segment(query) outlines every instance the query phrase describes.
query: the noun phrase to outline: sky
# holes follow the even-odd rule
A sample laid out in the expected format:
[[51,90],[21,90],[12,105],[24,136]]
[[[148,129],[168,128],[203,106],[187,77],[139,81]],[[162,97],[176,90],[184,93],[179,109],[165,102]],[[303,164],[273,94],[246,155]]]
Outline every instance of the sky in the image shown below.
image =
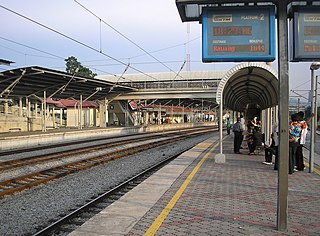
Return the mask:
[[[89,68],[98,75],[104,75],[128,73],[140,73],[179,72],[183,66],[182,71],[228,70],[237,65],[237,63],[225,62],[202,63],[202,45],[201,41],[202,33],[200,22],[182,23],[174,0],[53,0],[30,0],[26,1],[18,0],[0,0],[0,59],[16,62],[8,66],[0,65],[0,71],[29,66],[38,66],[65,71],[65,63],[64,59],[74,55],[82,65]],[[302,95],[307,98],[310,87],[310,62],[289,63],[290,88],[297,93],[291,93],[292,96]],[[190,65],[184,64],[187,54],[190,54]],[[277,60],[271,66],[277,71]],[[129,62],[132,68],[125,70]],[[315,72],[315,75],[320,75],[320,70]]]

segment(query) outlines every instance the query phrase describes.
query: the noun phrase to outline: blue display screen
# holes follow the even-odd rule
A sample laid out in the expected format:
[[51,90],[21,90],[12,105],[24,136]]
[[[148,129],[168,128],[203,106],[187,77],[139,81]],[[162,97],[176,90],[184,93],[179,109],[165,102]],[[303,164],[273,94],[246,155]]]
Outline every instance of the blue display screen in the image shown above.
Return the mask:
[[228,7],[204,8],[202,16],[202,30],[203,34],[202,39],[203,47],[202,45],[203,62],[227,61],[231,62],[236,61],[271,61],[275,60],[275,15],[273,6],[263,6],[259,7]]
[[308,7],[296,7],[294,11],[293,20],[293,39],[292,56],[291,61],[314,61],[320,59],[320,8],[313,6],[312,8]]

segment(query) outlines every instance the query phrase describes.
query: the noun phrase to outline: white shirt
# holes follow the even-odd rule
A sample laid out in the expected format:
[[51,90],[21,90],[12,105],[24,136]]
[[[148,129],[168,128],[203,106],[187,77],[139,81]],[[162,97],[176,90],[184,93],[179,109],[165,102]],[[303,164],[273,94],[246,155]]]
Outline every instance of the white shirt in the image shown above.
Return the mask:
[[278,133],[279,131],[278,122],[276,122],[273,124],[272,131],[272,136],[274,141],[274,145],[277,146],[279,145],[279,138]]
[[308,127],[306,123],[306,121],[302,120],[304,121],[299,121],[302,123],[304,122],[306,126],[307,127],[301,130],[300,139],[300,144],[305,144],[306,140],[307,132],[308,134],[308,129],[307,129]]
[[245,119],[244,118],[240,118],[240,122],[242,126],[242,129],[245,130]]

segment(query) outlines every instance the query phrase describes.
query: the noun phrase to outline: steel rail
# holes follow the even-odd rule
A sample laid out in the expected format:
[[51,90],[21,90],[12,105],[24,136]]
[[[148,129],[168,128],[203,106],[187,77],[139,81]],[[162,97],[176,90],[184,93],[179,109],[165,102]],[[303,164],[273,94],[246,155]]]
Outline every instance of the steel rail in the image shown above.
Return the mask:
[[85,159],[73,162],[59,166],[51,168],[37,172],[31,173],[26,175],[11,179],[0,182],[0,198],[35,186],[48,182],[52,180],[57,179],[70,174],[91,168],[98,165],[103,164],[122,157],[127,156],[153,148],[183,139],[192,136],[200,135],[204,133],[210,132],[214,132],[216,130],[205,130],[185,133],[177,135],[174,137],[168,137],[163,140],[158,140],[145,144],[138,145],[133,148],[131,147],[127,149],[119,150],[114,151],[106,154],[99,155]]
[[[103,149],[113,147],[119,145],[124,145],[133,141],[136,142],[150,139],[150,136],[143,136],[145,137],[137,138],[133,137],[133,138],[126,140],[119,141],[115,141],[107,143],[93,145],[89,147],[80,147],[82,148],[77,147],[76,149],[72,148],[69,150],[60,151],[53,153],[44,155],[40,155],[24,158],[5,161],[0,162],[0,171],[8,170],[19,167],[28,165],[37,164],[47,161],[60,159],[93,151],[97,151]],[[163,133],[157,133],[152,135],[152,138],[158,137],[169,136],[175,135],[177,132],[182,133],[186,132],[190,132],[190,130],[180,130],[176,131],[172,131]],[[197,128],[191,130],[201,130],[206,128]],[[84,143],[81,140],[80,143]],[[104,139],[98,139],[101,140],[106,140]]]
[[[167,163],[174,159],[190,148],[188,148],[173,156],[169,157],[162,161],[152,166],[147,169],[123,182],[117,186],[110,190],[104,193],[70,213],[64,216],[48,226],[33,234],[33,236],[48,235],[53,232],[57,233],[55,231],[65,224],[67,224],[77,217],[83,212],[85,212],[89,209],[95,207],[99,203],[111,197],[112,195],[117,193],[127,186],[132,185],[132,181],[135,186],[142,182],[146,178],[144,177],[153,173],[162,167]],[[214,143],[206,149],[209,150],[214,144]],[[121,195],[123,195],[127,192],[121,192]],[[142,178],[142,180],[138,180]]]

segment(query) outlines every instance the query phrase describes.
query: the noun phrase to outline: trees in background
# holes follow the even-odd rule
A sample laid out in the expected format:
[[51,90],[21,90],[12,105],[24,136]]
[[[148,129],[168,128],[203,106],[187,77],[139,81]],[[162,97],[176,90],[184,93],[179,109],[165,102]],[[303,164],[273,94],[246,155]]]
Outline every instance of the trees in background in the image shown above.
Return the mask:
[[69,56],[66,60],[65,58],[66,64],[66,71],[67,73],[76,75],[81,76],[94,78],[97,74],[92,72],[89,68],[82,66],[80,62],[78,62],[77,58],[73,56]]

